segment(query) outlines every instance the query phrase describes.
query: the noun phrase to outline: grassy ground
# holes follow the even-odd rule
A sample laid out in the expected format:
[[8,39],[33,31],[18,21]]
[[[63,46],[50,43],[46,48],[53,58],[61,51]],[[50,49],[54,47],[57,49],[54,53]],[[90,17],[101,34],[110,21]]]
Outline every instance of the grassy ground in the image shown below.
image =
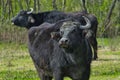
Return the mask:
[[[22,44],[14,43],[0,42],[0,80],[39,80],[39,79],[35,70],[34,66],[30,57],[28,53],[27,46],[27,44]],[[91,75],[90,80],[120,80],[120,48],[119,50],[120,45],[119,41],[120,39],[114,40],[116,41],[109,39],[98,39],[99,44],[99,48],[98,52],[99,54],[99,59],[97,61],[93,61],[91,65]],[[70,80],[72,79],[66,78],[64,79],[66,80]]]

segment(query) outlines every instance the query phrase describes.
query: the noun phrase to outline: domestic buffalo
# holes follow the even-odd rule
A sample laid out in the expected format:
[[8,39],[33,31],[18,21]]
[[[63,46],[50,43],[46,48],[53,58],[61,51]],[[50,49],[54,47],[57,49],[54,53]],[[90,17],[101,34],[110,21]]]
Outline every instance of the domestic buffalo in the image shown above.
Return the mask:
[[[90,74],[90,66],[92,58],[92,53],[90,45],[86,38],[80,33],[82,33],[80,27],[86,27],[86,28],[90,26],[88,23],[84,26],[83,26],[77,22],[72,20],[65,20],[52,24],[46,22],[42,24],[39,26],[30,28],[28,32],[29,48],[30,55],[33,61],[38,73],[41,80],[52,80],[53,77],[54,79],[55,80],[64,80],[64,77],[69,77],[73,80],[89,80]],[[66,26],[66,28],[70,28],[69,29],[67,33],[68,34],[70,35],[69,40],[70,38],[69,42],[72,44],[70,46],[66,45],[69,47],[63,47],[63,44],[61,44],[63,37],[59,40],[59,42],[51,38],[51,33],[59,30],[57,29],[60,29],[61,31],[63,26],[64,26],[64,22],[66,23],[70,23],[68,22],[70,21],[71,24]],[[62,30],[64,31],[67,29]]]
[[33,13],[33,9],[30,10],[32,11],[27,11],[23,10],[18,13],[12,20],[12,23],[18,26],[27,28],[28,29],[34,26],[38,26],[45,22],[52,23],[54,23],[60,20],[61,20],[69,18],[73,18],[77,20],[82,24],[80,25],[85,25],[86,23],[82,16],[84,16],[88,17],[91,23],[91,27],[87,29],[84,30],[84,34],[86,35],[86,38],[88,38],[92,46],[94,51],[93,58],[95,60],[98,58],[97,53],[97,42],[96,35],[97,31],[98,23],[97,19],[94,15],[86,13],[87,12],[78,12],[70,13],[66,13],[59,11],[50,11],[37,13]]

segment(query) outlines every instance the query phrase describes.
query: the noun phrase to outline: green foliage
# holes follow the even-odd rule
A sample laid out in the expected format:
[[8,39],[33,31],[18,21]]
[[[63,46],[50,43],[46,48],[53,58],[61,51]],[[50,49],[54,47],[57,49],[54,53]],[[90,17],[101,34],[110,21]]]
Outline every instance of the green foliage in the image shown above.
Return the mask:
[[[10,21],[13,16],[17,14],[20,10],[25,9],[23,10],[28,10],[30,8],[34,8],[35,11],[33,12],[38,12],[49,11],[54,10],[52,1],[54,0],[5,0],[1,0],[0,5],[0,35],[1,39],[0,40],[5,40],[4,36],[10,36],[6,39],[11,41],[11,38],[9,37],[12,37],[12,40],[16,40],[16,36],[12,36],[14,35],[18,35],[13,33],[17,32],[20,34],[25,32],[24,29],[19,29],[15,27],[12,27],[11,23]],[[97,35],[99,36],[97,37],[103,37],[107,35],[107,37],[112,36],[116,36],[120,34],[120,19],[119,21],[120,15],[120,6],[119,8],[120,3],[118,0],[116,4],[116,5],[113,11],[110,23],[109,25],[110,25],[105,32],[104,31],[105,29],[103,25],[106,18],[109,10],[112,3],[112,0],[86,0],[86,6],[89,13],[93,14],[97,17],[99,22]],[[69,12],[82,11],[82,0],[56,0],[56,3],[58,10],[66,12]],[[18,39],[23,39],[23,37],[22,35],[18,36],[21,37]],[[26,41],[24,40],[18,40],[21,41]],[[101,35],[104,33],[105,35]],[[66,3],[63,2],[66,1]],[[36,1],[36,5],[35,2],[35,1]],[[38,2],[38,1],[39,1],[39,5]]]
[[[7,28],[7,27],[6,23],[10,22],[11,18],[18,13],[21,9],[20,4],[22,5],[22,9],[26,10],[32,7],[33,8],[35,7],[34,2],[34,0],[18,0],[21,2],[19,2],[15,0],[3,0],[5,1],[1,1],[0,6],[1,6],[0,9],[0,27],[4,26],[3,30],[2,28],[2,31],[7,29],[5,29],[4,28],[6,28]],[[86,5],[88,12],[97,16],[99,23],[98,32],[98,36],[102,37],[101,36],[102,32],[103,34],[104,29],[103,25],[108,13],[108,9],[109,10],[112,3],[112,0],[86,0]],[[82,9],[82,5],[81,0],[66,0],[66,4],[64,4],[64,0],[56,0],[56,3],[58,10],[68,12],[81,11]],[[120,3],[118,0],[115,7],[115,9],[113,11],[111,19],[110,26],[106,32],[104,32],[111,36],[109,33],[112,27],[113,34],[113,36],[115,32],[120,32],[120,19],[119,21],[120,15],[119,17],[120,13],[120,9],[119,5]],[[52,0],[35,0],[40,2],[38,3],[40,4],[36,3],[36,8],[35,12],[38,12],[41,11],[39,12],[54,10],[53,6],[51,5],[53,5]],[[7,2],[11,1],[11,4],[8,4]],[[26,1],[30,1],[28,3],[28,5]],[[10,30],[11,30],[11,27],[8,28]],[[2,24],[5,23],[6,24],[5,25]],[[120,33],[116,34],[119,35]],[[66,9],[63,9],[64,8]],[[1,32],[1,29],[0,31]]]

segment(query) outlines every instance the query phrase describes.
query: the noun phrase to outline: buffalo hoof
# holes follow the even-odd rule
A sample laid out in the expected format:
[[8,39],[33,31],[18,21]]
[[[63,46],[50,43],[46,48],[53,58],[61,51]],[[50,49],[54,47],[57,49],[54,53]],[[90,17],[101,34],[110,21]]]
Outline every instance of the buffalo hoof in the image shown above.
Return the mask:
[[98,58],[99,57],[94,57],[93,60],[97,60]]

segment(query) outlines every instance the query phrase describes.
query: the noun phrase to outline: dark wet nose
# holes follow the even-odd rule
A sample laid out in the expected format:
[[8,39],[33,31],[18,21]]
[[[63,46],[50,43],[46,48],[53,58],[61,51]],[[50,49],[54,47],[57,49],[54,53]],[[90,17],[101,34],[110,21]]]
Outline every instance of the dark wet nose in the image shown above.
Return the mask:
[[68,45],[69,43],[69,39],[67,38],[61,38],[59,42],[60,47],[61,46],[64,45]]

